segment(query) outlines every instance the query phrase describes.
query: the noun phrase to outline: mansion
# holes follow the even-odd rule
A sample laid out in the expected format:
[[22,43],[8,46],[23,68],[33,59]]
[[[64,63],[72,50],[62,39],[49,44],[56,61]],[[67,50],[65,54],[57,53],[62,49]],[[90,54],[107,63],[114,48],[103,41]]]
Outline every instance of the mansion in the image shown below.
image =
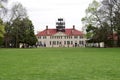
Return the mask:
[[38,32],[36,36],[38,40],[37,45],[40,47],[84,47],[86,43],[86,40],[84,36],[83,32],[76,29],[75,30],[75,26],[73,26],[73,27],[69,29],[65,28],[65,23],[63,19],[61,18],[60,17],[56,23],[56,28],[54,29],[49,29],[47,25],[46,28],[46,29],[42,31]]

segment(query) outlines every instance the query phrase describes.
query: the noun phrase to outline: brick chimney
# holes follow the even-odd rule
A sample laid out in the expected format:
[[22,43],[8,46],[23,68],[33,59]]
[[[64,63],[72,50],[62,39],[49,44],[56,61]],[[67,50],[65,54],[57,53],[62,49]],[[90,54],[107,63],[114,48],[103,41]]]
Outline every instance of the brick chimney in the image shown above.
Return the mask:
[[46,33],[49,34],[48,26],[46,26]]
[[46,30],[48,30],[48,24],[46,27]]
[[73,25],[73,29],[72,29],[71,33],[74,34],[75,26],[76,25]]
[[73,25],[73,31],[75,29],[75,25]]

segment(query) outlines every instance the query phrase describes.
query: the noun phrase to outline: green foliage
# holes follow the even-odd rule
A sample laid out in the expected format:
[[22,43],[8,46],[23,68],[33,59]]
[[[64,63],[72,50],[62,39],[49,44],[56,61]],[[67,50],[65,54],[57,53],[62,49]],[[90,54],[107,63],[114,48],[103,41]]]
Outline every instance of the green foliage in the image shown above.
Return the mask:
[[95,0],[90,4],[89,3],[89,7],[86,9],[86,13],[89,14],[96,14],[98,7],[100,7],[100,3]]
[[3,38],[0,37],[0,46],[3,42]]
[[87,39],[90,39],[93,35],[93,33],[91,32],[87,32],[87,34],[85,35]]
[[[88,8],[86,10],[86,16],[82,18],[82,21],[84,25],[84,30],[86,30],[88,38],[89,36],[89,39],[91,35],[91,39],[94,40],[96,41],[94,42],[101,42],[101,41],[108,44],[105,45],[107,45],[116,46],[116,44],[114,44],[114,40],[115,42],[114,38],[114,36],[115,38],[114,33],[117,33],[118,41],[117,39],[119,47],[120,45],[119,46],[120,42],[120,8],[119,4],[120,6],[120,1],[114,0],[102,0],[102,2],[100,2],[100,3],[94,0],[93,2],[89,4]],[[109,43],[107,42],[108,40],[109,42]]]
[[21,3],[17,3],[14,5],[13,6],[11,10],[11,14],[10,21],[7,22],[5,26],[6,33],[5,35],[5,39],[4,43],[5,41],[5,46],[8,47],[9,47],[9,46],[11,43],[13,48],[14,47],[18,48],[21,43],[24,45],[31,46],[35,45],[37,41],[37,39],[34,33],[34,27],[31,20],[29,20],[28,16],[27,18],[27,13],[25,8],[23,7]]
[[82,18],[82,20],[80,21],[82,21],[84,25],[84,29],[87,31],[84,31],[88,33],[86,33],[86,37],[89,39],[92,39],[94,36],[95,40],[99,37],[97,35],[96,37],[97,33],[99,35],[97,32],[98,32],[98,26],[99,26],[102,24],[98,25],[99,22],[100,24],[99,14],[98,16],[98,11],[97,11],[100,6],[100,3],[94,0],[93,2],[89,4],[88,8],[86,10],[86,16]]
[[86,33],[87,31],[86,36],[89,40],[94,34],[96,29],[96,27],[95,27],[90,24],[89,24],[86,29]]
[[[114,30],[117,32],[118,36],[118,44],[117,44],[120,48],[120,8],[118,8],[118,11],[115,11],[115,17],[114,15],[113,20]],[[120,2],[119,3],[120,5]]]
[[95,27],[90,24],[87,26],[86,32],[94,32],[96,29],[96,27]]
[[4,29],[4,25],[1,19],[0,20],[0,46],[2,44],[5,31]]
[[0,49],[0,80],[119,80],[120,78],[120,53],[119,55],[120,50],[119,48],[115,49],[116,48],[100,48],[102,49],[94,48],[40,48],[36,49]]
[[27,18],[26,18],[23,20],[24,30],[26,32],[22,32],[25,34],[22,35],[25,35],[23,39],[24,42],[22,43],[26,43],[31,46],[35,45],[37,41],[37,39],[34,33],[34,27],[32,23],[32,21]]
[[5,32],[4,27],[3,21],[0,19],[0,37],[3,37]]
[[5,32],[4,29],[4,25],[1,25],[0,23],[0,37],[3,37]]
[[85,27],[89,25],[90,24],[94,25],[94,27],[97,23],[96,19],[97,21],[98,19],[98,14],[97,10],[100,6],[100,3],[94,0],[91,4],[89,4],[88,8],[86,10],[86,15],[87,16],[83,17],[81,21],[84,22],[85,26]]
[[4,34],[5,33],[3,21],[2,19],[4,18],[7,12],[7,9],[4,7],[7,7],[3,4],[6,3],[7,3],[8,0],[0,0],[0,46],[3,42]]
[[37,39],[34,33],[34,27],[32,23],[32,21],[27,18],[22,19],[18,18],[14,20],[12,26],[13,27],[11,31],[12,31],[12,35],[14,38],[17,45],[18,47],[19,43],[21,43],[26,44],[32,46],[36,44],[37,40]]

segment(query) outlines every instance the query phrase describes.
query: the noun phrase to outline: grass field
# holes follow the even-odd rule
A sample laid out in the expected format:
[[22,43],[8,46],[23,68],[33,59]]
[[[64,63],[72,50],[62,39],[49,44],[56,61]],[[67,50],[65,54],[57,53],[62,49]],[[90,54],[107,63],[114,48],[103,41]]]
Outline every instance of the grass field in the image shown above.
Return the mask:
[[117,49],[113,48],[100,48],[102,49],[94,48],[39,48],[37,49],[0,49],[0,80],[120,80],[120,50],[118,47]]

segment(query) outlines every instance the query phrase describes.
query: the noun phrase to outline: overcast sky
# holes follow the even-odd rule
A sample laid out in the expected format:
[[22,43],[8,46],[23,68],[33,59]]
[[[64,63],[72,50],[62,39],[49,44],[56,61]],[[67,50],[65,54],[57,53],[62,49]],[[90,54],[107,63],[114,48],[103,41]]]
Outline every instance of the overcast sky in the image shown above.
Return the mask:
[[64,18],[66,24],[66,28],[72,28],[73,25],[75,25],[76,29],[81,30],[82,27],[81,18],[85,16],[85,10],[88,6],[93,0],[10,0],[10,3],[8,4],[12,5],[12,3],[17,1],[18,2],[22,3],[22,4],[27,10],[28,15],[29,17],[32,21],[35,28],[35,32],[43,30],[47,27],[46,26],[47,24],[49,28],[54,28],[56,27],[55,24],[58,18]]

